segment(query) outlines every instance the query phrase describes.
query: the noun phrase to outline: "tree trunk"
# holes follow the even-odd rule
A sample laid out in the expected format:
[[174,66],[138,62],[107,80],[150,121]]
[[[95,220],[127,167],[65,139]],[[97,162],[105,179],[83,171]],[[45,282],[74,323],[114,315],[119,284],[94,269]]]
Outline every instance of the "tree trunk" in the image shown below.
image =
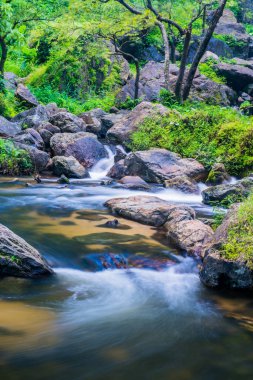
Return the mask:
[[188,98],[197,69],[200,62],[206,50],[215,29],[222,15],[227,2],[227,0],[222,0],[221,4],[217,10],[215,12],[212,18],[209,26],[202,40],[193,60],[184,88],[183,95],[183,100],[186,100]]
[[182,57],[181,59],[180,68],[176,84],[175,89],[175,94],[177,99],[181,104],[182,102],[182,87],[185,73],[187,62],[192,33],[192,29],[190,27],[186,32]]
[[140,73],[140,68],[139,61],[136,59],[134,59],[134,61],[136,69],[135,87],[135,91],[134,98],[136,101],[139,97],[139,89]]
[[159,21],[156,21],[156,23],[159,27],[161,31],[164,45],[165,57],[164,73],[165,79],[165,87],[168,91],[169,89],[170,69],[170,51],[169,42],[166,29],[163,23]]
[[0,67],[0,74],[3,78],[4,74],[4,70],[5,64],[7,57],[7,53],[8,51],[7,46],[4,39],[0,37],[0,46],[1,50]]
[[174,63],[176,62],[176,43],[175,38],[172,37],[169,42],[170,44],[170,50],[171,62]]

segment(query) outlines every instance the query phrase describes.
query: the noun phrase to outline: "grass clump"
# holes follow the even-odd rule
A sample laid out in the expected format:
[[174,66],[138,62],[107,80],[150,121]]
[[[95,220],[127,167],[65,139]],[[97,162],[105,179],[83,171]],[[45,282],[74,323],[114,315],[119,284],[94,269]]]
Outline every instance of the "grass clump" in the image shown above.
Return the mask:
[[0,173],[3,175],[16,175],[31,174],[33,171],[33,165],[29,153],[24,150],[16,148],[12,142],[4,139],[0,139]]
[[224,163],[227,171],[232,175],[242,175],[253,169],[253,117],[244,116],[235,110],[228,108],[197,103],[195,104],[186,104],[182,106],[175,105],[168,116],[159,116],[145,119],[139,126],[138,130],[131,136],[131,142],[129,147],[134,150],[144,150],[152,148],[164,148],[180,154],[184,157],[189,157],[198,159],[209,171],[214,163],[220,162]]
[[236,223],[230,228],[228,235],[227,242],[223,246],[222,255],[227,259],[231,260],[235,260],[239,259],[247,262],[248,266],[253,269],[253,193],[244,203],[242,203],[238,210]]

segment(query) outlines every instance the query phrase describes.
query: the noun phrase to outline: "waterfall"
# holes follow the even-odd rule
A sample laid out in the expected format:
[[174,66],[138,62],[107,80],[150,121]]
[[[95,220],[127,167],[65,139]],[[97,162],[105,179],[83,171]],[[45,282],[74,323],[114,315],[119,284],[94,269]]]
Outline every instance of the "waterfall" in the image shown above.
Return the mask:
[[114,154],[110,147],[106,145],[105,146],[106,151],[107,149],[108,157],[102,159],[93,166],[89,173],[92,180],[99,180],[105,178],[107,174],[111,168],[114,164]]

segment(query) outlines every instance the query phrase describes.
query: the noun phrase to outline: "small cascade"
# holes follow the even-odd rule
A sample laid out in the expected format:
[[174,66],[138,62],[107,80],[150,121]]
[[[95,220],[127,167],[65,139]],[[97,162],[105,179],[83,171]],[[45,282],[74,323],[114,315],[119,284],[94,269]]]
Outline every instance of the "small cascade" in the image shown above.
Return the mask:
[[108,157],[102,159],[93,166],[89,173],[92,180],[100,180],[106,177],[107,174],[111,168],[114,164],[114,157],[115,155],[109,146],[105,145],[105,149],[107,150],[108,156]]

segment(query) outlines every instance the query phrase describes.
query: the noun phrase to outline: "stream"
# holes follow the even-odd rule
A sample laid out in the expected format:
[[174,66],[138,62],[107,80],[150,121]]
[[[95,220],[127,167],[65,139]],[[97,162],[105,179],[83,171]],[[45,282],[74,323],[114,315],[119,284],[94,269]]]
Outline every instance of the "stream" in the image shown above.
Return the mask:
[[7,380],[143,380],[225,380],[251,379],[253,372],[253,300],[246,295],[216,292],[204,288],[198,277],[198,263],[169,245],[161,230],[119,218],[120,226],[116,229],[110,229],[104,224],[113,218],[104,206],[104,202],[110,198],[142,194],[154,195],[171,202],[188,204],[194,208],[199,216],[209,218],[213,209],[202,204],[200,195],[189,195],[155,186],[150,192],[134,191],[120,188],[114,184],[104,186],[100,184],[113,162],[113,155],[108,147],[109,158],[98,163],[90,172],[92,178],[83,180],[72,180],[69,186],[59,185],[53,177],[40,184],[34,184],[33,178],[0,178],[0,222],[21,236],[42,253],[53,267],[56,274],[50,278],[35,280],[5,278],[0,281],[0,380]]

